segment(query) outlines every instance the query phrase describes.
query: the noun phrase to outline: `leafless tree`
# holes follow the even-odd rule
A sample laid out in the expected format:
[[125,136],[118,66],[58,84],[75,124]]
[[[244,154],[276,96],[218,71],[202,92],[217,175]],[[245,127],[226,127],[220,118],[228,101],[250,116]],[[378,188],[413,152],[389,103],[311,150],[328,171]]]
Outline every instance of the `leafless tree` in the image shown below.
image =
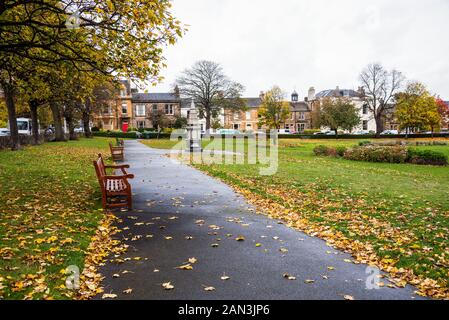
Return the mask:
[[400,90],[405,79],[402,73],[396,70],[388,71],[381,64],[375,63],[367,66],[360,75],[360,81],[364,90],[365,100],[376,122],[376,130],[378,137],[384,129],[384,119],[388,112],[394,108],[394,98],[396,93]]
[[211,129],[212,120],[218,116],[221,108],[240,110],[245,108],[245,104],[241,96],[244,89],[243,85],[230,80],[224,73],[222,67],[217,63],[209,61],[199,61],[193,65],[193,67],[184,71],[181,76],[177,79],[175,84],[179,89],[180,94],[184,97],[194,99],[199,109],[200,114],[203,114],[206,120],[206,130]]

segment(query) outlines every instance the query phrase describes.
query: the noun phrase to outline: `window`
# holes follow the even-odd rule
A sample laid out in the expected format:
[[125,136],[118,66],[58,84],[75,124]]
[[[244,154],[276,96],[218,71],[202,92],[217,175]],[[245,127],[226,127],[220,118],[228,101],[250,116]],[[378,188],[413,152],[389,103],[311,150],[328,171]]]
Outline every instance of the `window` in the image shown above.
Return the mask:
[[249,111],[247,112],[246,113],[246,120],[251,120],[251,112]]
[[301,133],[303,133],[305,130],[306,124],[302,123],[297,125],[298,130],[297,131]]
[[136,116],[145,116],[145,105],[136,105]]
[[234,130],[239,130],[240,126],[239,124],[234,124]]
[[152,110],[153,114],[157,114],[158,112],[158,107],[155,103],[152,107]]
[[303,112],[301,112],[299,116],[300,121],[301,120],[305,120],[305,113]]
[[127,114],[128,112],[127,108],[127,104],[122,104],[122,114]]
[[174,106],[172,105],[165,105],[165,114],[168,115],[174,115]]
[[364,120],[366,121],[363,121],[363,129],[364,131],[368,130],[368,121]]
[[111,110],[112,111],[110,106],[107,106],[103,108],[103,113],[107,115],[111,114]]
[[137,125],[138,129],[144,129],[145,127],[145,121],[137,121]]
[[121,97],[125,97],[127,94],[126,90],[127,89],[123,88],[120,90],[120,95]]
[[368,106],[369,105],[365,104],[363,106],[363,115],[367,115],[368,113]]

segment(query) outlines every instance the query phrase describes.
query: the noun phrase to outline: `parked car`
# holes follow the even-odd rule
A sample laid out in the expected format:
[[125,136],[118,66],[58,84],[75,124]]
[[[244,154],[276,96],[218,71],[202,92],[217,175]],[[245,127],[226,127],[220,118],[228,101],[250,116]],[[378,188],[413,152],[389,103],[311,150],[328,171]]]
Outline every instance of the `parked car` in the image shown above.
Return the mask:
[[380,134],[383,135],[398,135],[399,133],[399,131],[397,130],[388,130],[384,131]]
[[361,131],[358,131],[352,134],[355,135],[370,135],[371,133],[369,131],[365,130]]
[[10,134],[9,130],[6,128],[0,128],[0,136],[9,136]]
[[222,129],[216,132],[219,134],[224,135],[239,135],[242,133],[238,130],[230,129]]
[[74,130],[75,133],[84,133],[84,128],[79,126],[77,126]]
[[279,129],[278,132],[278,134],[288,135],[292,134],[289,129]]

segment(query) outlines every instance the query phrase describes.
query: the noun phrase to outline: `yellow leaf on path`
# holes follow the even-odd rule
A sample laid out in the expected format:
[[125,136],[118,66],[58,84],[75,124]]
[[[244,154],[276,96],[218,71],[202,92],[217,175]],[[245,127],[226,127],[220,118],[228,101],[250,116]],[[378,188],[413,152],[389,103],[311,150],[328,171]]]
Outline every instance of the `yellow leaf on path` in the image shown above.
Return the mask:
[[176,268],[176,269],[185,270],[193,270],[193,267],[189,264],[185,264],[187,265],[183,265]]
[[288,273],[284,273],[283,276],[285,278],[289,280],[296,280],[296,277],[294,276],[289,275]]
[[172,282],[166,282],[168,283],[163,283],[162,286],[165,290],[173,290],[174,288],[174,286],[170,283]]
[[345,295],[344,298],[346,300],[354,300],[354,297],[349,295]]
[[262,247],[262,244],[260,243],[258,243],[254,246],[258,247]]
[[236,241],[243,242],[241,241],[245,241],[245,237],[241,236],[240,236],[236,238]]
[[285,248],[281,248],[279,251],[283,253],[287,253],[289,250]]
[[173,240],[173,237],[169,236],[165,236],[165,240]]
[[133,290],[133,289],[130,288],[122,291],[124,292],[122,293],[127,294],[131,294]]
[[115,294],[103,294],[102,299],[113,299],[117,298],[117,295]]
[[211,286],[207,287],[205,287],[204,290],[207,291],[215,291],[215,288]]
[[316,281],[314,280],[305,280],[305,283],[308,284],[312,284]]
[[189,263],[194,264],[198,261],[197,259],[193,257],[194,258],[190,258],[189,261],[188,259]]
[[212,244],[211,247],[216,248],[220,245],[218,244],[214,243],[216,244]]
[[330,266],[328,267],[326,268],[331,271],[335,270],[335,267]]
[[223,274],[223,277],[222,275],[221,280],[224,280],[225,281],[230,279],[230,277],[225,274]]

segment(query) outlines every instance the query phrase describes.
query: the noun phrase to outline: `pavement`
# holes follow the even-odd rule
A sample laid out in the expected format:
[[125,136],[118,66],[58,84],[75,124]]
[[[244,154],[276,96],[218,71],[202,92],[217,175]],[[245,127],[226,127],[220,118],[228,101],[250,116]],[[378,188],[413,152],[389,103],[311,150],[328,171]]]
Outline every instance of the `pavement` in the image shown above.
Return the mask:
[[[99,270],[105,277],[103,284],[106,293],[117,294],[117,299],[160,300],[340,300],[351,298],[358,300],[399,300],[422,299],[413,292],[417,289],[410,286],[403,288],[389,288],[387,279],[378,279],[367,266],[347,262],[351,257],[326,245],[324,241],[301,233],[265,216],[255,214],[254,208],[228,186],[190,167],[166,158],[167,150],[158,150],[147,147],[137,141],[126,141],[125,153],[127,162],[131,167],[130,172],[137,176],[132,182],[134,197],[134,211],[115,213],[124,221],[118,225],[124,231],[117,237],[130,246],[128,252],[117,262],[114,257]],[[189,263],[190,258],[196,259],[192,270],[176,269]],[[385,287],[369,290],[366,285],[384,281]],[[170,282],[173,290],[165,290],[161,285]],[[216,290],[206,291],[210,286]],[[122,293],[128,289],[133,289],[128,293]],[[237,241],[242,236],[245,241]],[[285,278],[286,273],[292,280]]]

